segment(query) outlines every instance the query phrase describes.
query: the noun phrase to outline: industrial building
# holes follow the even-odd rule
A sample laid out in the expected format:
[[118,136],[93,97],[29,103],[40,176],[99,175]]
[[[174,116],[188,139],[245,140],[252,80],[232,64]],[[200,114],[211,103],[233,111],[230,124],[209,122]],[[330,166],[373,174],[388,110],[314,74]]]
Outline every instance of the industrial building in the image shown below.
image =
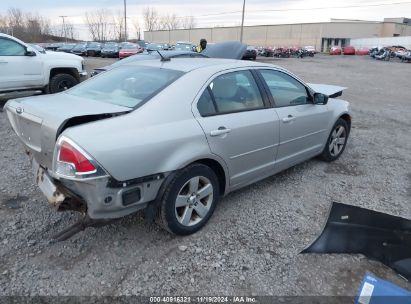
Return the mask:
[[[330,22],[313,23],[291,24],[244,26],[244,42],[250,45],[259,46],[275,47],[290,46],[313,46],[318,50],[327,51],[329,47],[334,45],[343,46],[350,44],[350,39],[359,38],[411,36],[411,19],[402,17],[403,18],[385,18],[384,21],[371,21],[336,19],[331,19]],[[237,27],[198,28],[190,29],[166,30],[158,31],[148,31],[144,32],[144,36],[145,40],[155,42],[165,42],[173,44],[179,41],[190,41],[196,43],[202,38],[206,38],[210,42],[218,42],[232,40],[239,40],[241,28]]]

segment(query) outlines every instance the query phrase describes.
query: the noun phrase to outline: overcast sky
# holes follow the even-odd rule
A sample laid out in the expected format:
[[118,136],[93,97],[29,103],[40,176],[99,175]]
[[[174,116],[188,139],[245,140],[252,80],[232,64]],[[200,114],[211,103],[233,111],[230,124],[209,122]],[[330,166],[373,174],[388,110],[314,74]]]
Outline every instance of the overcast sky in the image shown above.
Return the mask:
[[[245,25],[321,22],[328,21],[332,18],[374,20],[378,21],[388,17],[411,17],[411,1],[403,0],[314,0],[247,0],[246,5]],[[243,0],[154,0],[147,1],[138,0],[127,0],[128,18],[141,18],[142,9],[148,6],[156,8],[160,14],[174,13],[179,16],[196,16],[197,27],[231,26],[240,24]],[[9,7],[17,7],[26,12],[38,13],[49,18],[55,26],[60,26],[61,21],[58,16],[63,15],[69,16],[68,20],[75,25],[75,30],[79,33],[80,39],[88,39],[89,37],[87,29],[84,24],[84,12],[102,8],[106,8],[116,12],[123,9],[123,0],[0,0],[0,14],[4,14]]]

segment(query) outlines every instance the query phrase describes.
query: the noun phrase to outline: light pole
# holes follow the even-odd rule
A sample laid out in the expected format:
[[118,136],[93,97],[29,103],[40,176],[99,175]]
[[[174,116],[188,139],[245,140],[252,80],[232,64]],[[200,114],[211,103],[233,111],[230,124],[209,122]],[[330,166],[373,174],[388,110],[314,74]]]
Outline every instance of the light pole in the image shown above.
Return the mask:
[[243,36],[244,24],[245,8],[246,0],[244,0],[243,3],[242,18],[241,28],[240,37],[240,42],[243,42]]
[[63,34],[65,38],[65,42],[67,43],[66,27],[65,26],[65,18],[69,16],[60,16],[58,17],[62,18],[63,26]]
[[126,42],[127,40],[127,15],[126,4],[126,0],[124,0],[124,21],[125,29],[125,33],[124,38]]

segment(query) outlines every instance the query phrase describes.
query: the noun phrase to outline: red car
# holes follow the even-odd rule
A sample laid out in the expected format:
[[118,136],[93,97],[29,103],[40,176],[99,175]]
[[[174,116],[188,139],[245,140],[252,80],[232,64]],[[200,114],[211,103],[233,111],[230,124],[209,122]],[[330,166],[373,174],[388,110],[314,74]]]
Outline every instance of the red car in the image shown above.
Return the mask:
[[356,53],[356,51],[354,47],[351,46],[347,46],[343,48],[343,54],[346,55],[355,55]]
[[342,52],[341,48],[337,46],[333,46],[332,48],[331,46],[330,53],[328,54],[333,55],[341,55],[342,53]]
[[369,53],[369,49],[367,48],[361,48],[356,50],[356,55],[360,55],[361,56],[370,54]]
[[143,52],[143,50],[139,45],[135,44],[129,44],[122,46],[122,47],[119,52],[119,59],[121,59],[134,55],[138,54]]

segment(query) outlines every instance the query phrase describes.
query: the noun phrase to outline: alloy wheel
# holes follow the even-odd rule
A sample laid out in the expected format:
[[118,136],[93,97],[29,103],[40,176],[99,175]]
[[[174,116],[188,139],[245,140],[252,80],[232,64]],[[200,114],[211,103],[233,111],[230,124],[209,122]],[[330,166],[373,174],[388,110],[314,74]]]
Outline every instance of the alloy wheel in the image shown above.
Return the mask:
[[329,151],[331,155],[331,156],[335,157],[339,155],[342,151],[344,147],[346,140],[347,137],[346,130],[343,126],[340,125],[335,128],[336,129],[332,132],[329,144]]
[[175,204],[175,211],[176,217],[179,223],[185,226],[192,226],[198,224],[206,217],[209,212],[213,202],[213,187],[211,181],[207,178],[203,176],[195,176],[185,183],[178,193]]

